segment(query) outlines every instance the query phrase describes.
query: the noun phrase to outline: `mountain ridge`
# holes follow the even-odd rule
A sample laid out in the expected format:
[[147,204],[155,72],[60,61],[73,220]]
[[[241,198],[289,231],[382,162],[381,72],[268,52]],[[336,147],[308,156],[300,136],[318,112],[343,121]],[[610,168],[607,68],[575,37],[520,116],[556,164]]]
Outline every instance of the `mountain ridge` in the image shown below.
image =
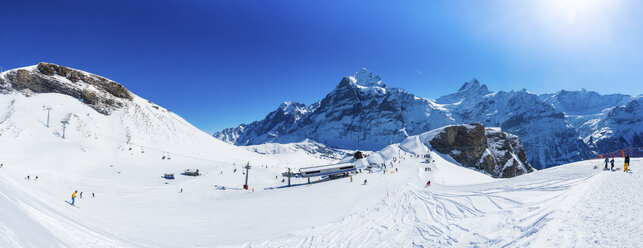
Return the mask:
[[[538,169],[588,158],[606,151],[641,145],[641,128],[629,127],[641,119],[634,109],[640,109],[640,104],[632,103],[641,98],[622,94],[601,95],[592,91],[560,91],[556,93],[537,95],[525,89],[519,90],[491,92],[486,85],[474,78],[462,85],[457,92],[440,97],[434,100],[417,96],[402,89],[387,87],[380,77],[364,68],[353,75],[343,77],[339,84],[320,101],[305,106],[306,111],[293,114],[272,112],[264,119],[213,133],[214,137],[238,145],[250,145],[274,142],[279,143],[300,141],[307,138],[336,148],[377,150],[391,143],[399,142],[406,137],[447,125],[478,122],[490,127],[500,127],[504,131],[517,135],[521,138],[529,155],[530,163]],[[615,111],[621,112],[611,114],[634,119],[633,122],[621,121],[617,123],[610,122],[608,116]],[[572,102],[583,102],[593,107],[578,115],[584,105],[576,106]],[[627,130],[626,138],[618,133],[605,131],[609,130]],[[629,111],[617,107],[631,103]],[[603,133],[595,133],[600,122]],[[269,118],[273,113],[280,118]]]

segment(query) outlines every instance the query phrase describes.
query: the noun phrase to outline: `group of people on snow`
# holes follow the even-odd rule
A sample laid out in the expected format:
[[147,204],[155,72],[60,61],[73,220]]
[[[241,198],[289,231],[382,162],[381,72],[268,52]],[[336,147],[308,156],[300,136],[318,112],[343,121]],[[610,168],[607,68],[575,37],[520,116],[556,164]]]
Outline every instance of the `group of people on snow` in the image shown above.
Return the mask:
[[[611,159],[607,156],[606,155],[604,161],[605,165],[604,170],[613,170],[614,168],[614,164],[615,162],[613,156]],[[626,153],[624,159],[624,167],[623,171],[625,172],[629,172],[630,171],[629,169],[630,157],[628,153]],[[609,168],[608,169],[608,164],[611,164],[611,167]]]
[[[78,192],[76,189],[72,194],[71,199],[72,200],[70,205],[75,206],[75,202],[76,196]],[[83,192],[81,191],[79,195],[79,198],[83,199],[82,195],[83,197]],[[96,196],[95,195],[92,191],[92,198]]]

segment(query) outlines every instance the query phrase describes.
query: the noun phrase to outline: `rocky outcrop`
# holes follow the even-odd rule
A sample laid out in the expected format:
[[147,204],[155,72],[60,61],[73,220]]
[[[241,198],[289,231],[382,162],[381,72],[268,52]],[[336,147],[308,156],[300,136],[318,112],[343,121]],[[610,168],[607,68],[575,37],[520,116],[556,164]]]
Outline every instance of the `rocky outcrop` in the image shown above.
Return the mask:
[[527,154],[518,136],[506,132],[502,132],[499,128],[485,128],[485,134],[489,151],[493,154],[494,162],[495,166],[492,168],[485,169],[485,171],[492,171],[492,173],[501,177],[511,177],[534,171],[533,167],[529,164]]
[[470,167],[483,171],[495,177],[501,177],[506,178],[520,175],[534,171],[533,167],[528,162],[527,155],[518,137],[508,133],[503,132],[498,128],[486,128],[482,125],[477,123],[470,124],[447,126],[430,139],[429,143],[434,150],[441,153],[449,155],[463,166]]
[[128,100],[132,100],[133,96],[127,89],[120,84],[100,76],[54,64],[41,62],[36,66],[13,70],[3,73],[0,79],[0,88],[4,91],[16,90],[28,95],[34,93],[58,93],[68,95],[81,100],[102,114],[109,114],[114,110],[123,106],[124,101]]

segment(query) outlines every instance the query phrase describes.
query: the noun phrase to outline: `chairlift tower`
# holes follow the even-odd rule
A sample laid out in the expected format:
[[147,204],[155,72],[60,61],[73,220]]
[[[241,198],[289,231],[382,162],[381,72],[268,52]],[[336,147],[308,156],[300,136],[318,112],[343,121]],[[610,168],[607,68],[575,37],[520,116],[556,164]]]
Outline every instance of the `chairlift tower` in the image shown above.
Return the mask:
[[49,106],[43,106],[44,111],[45,110],[47,110],[48,114],[47,115],[47,120],[46,127],[49,127],[50,111],[53,109]]
[[244,186],[243,186],[246,191],[248,188],[248,173],[250,168],[251,170],[251,167],[249,163],[249,161],[246,166],[242,167],[245,169],[246,169],[246,173],[245,182]]
[[69,122],[68,120],[62,120],[61,122],[63,126],[63,133],[62,138],[65,139],[65,133],[66,125],[70,123]]

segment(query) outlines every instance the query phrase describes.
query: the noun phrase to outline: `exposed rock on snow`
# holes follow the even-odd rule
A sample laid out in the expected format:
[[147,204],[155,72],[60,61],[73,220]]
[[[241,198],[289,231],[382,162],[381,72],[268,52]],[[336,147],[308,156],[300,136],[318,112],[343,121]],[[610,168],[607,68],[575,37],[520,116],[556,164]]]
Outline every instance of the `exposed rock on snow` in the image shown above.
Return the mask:
[[42,62],[35,66],[6,71],[0,78],[0,89],[4,92],[16,90],[28,95],[32,93],[59,93],[71,96],[81,100],[102,114],[109,114],[115,109],[123,107],[124,101],[133,99],[132,94],[123,86],[115,82],[100,76],[74,69],[49,63]]
[[[495,177],[511,177],[534,171],[534,170],[528,162],[526,153],[518,137],[508,133],[503,132],[498,128],[486,128],[482,125],[477,123],[472,124],[447,126],[427,133],[433,135],[420,135],[418,140],[424,144],[429,144],[435,151],[449,155],[456,161],[465,166],[481,170]],[[402,143],[401,147],[404,149],[409,147],[408,142],[413,142],[416,137],[411,137]]]

